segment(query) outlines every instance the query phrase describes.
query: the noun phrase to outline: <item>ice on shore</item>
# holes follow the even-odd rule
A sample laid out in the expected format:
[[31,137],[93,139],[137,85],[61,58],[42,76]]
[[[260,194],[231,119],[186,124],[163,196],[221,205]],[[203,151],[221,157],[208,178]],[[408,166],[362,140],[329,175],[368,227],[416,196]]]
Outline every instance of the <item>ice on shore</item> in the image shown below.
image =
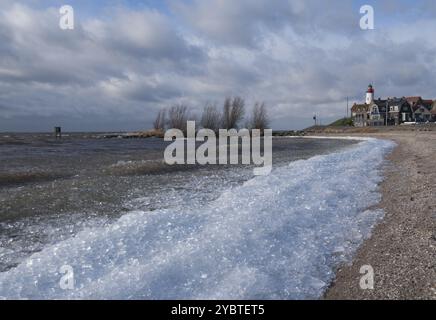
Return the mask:
[[[334,276],[335,267],[342,261],[349,259],[355,250],[369,234],[373,226],[383,213],[378,210],[365,210],[381,199],[376,187],[381,180],[380,169],[384,156],[393,146],[392,142],[370,139],[340,152],[294,162],[288,166],[275,168],[269,176],[257,177],[240,186],[226,191],[216,200],[194,209],[184,205],[148,212],[138,211],[128,213],[109,226],[87,228],[74,237],[46,247],[43,251],[33,255],[15,268],[0,274],[0,298],[16,298],[47,299],[51,298],[88,299],[302,299],[319,297]],[[60,284],[66,279],[60,270],[63,265],[71,266],[74,273],[74,290],[62,289]]]

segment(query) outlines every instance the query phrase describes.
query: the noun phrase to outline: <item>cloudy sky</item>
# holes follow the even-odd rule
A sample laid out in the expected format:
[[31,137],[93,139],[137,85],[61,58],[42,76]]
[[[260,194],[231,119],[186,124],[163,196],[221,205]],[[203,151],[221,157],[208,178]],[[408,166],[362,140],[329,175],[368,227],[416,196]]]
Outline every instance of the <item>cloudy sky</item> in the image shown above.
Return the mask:
[[[415,95],[436,99],[436,19],[436,3],[432,0],[411,1],[399,0],[370,1],[332,0],[166,0],[52,1],[34,0],[20,1],[0,0],[0,131],[49,131],[57,124],[69,131],[106,130],[135,130],[149,128],[158,109],[178,103],[188,104],[194,113],[200,113],[205,103],[221,104],[225,97],[238,95],[245,98],[249,109],[255,101],[265,101],[268,106],[273,129],[300,129],[312,124],[312,117],[315,112],[324,124],[346,114],[346,96],[351,102],[362,101],[368,82],[374,83],[377,97]],[[75,30],[59,29],[59,7],[70,4],[75,9]],[[375,30],[361,30],[359,8],[365,4],[373,5],[375,12]]]

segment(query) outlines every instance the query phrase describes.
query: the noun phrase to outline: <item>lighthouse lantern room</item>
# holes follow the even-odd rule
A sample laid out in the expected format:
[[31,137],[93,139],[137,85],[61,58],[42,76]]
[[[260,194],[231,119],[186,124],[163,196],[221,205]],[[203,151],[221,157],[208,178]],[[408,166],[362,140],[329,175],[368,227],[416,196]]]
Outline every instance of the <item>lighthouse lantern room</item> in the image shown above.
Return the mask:
[[374,101],[374,89],[371,83],[368,87],[368,89],[366,95],[366,104],[369,105],[373,103]]

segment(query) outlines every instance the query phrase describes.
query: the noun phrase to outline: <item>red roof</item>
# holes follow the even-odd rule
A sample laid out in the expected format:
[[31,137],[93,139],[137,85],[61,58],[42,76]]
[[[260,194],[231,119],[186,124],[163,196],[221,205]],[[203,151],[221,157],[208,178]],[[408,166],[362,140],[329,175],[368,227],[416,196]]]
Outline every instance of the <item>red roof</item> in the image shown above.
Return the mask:
[[416,104],[417,103],[421,100],[422,100],[422,98],[418,96],[413,96],[415,97],[406,97],[407,102],[412,105]]

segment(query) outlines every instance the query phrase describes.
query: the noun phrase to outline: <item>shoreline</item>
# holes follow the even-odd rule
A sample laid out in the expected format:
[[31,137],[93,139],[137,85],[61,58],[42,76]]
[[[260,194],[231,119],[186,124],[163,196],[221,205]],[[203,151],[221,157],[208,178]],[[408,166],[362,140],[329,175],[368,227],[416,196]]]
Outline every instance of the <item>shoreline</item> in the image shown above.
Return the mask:
[[[343,265],[332,272],[337,276],[325,293],[321,291],[317,297],[329,299],[436,299],[436,202],[434,197],[436,181],[435,167],[436,161],[436,132],[380,132],[376,134],[348,133],[319,136],[291,137],[290,138],[322,139],[371,140],[375,138],[394,141],[397,145],[379,169],[384,178],[377,191],[382,195],[382,201],[370,209],[383,209],[386,215],[374,228],[371,236],[361,244],[355,252],[349,265]],[[375,291],[362,291],[359,286],[360,275],[359,270],[362,265],[372,265],[375,271]],[[349,197],[356,199],[356,193],[351,193]],[[366,161],[358,167],[367,166],[368,162]],[[360,175],[368,171],[360,170]],[[368,166],[369,171],[372,172],[372,167]],[[345,217],[350,213],[344,212]],[[376,143],[373,147],[378,148]]]
[[[436,199],[435,195],[436,177],[436,132],[385,132],[387,133],[365,134],[360,133],[355,135],[391,140],[397,143],[397,147],[387,157],[387,162],[383,168],[384,180],[380,185],[382,199],[377,207],[385,211],[384,219],[373,228],[372,235],[359,247],[350,264],[343,265],[337,270],[335,279],[322,298],[329,300],[347,300],[426,299],[436,300]],[[374,270],[374,290],[360,290],[359,281],[362,276],[359,271],[362,265],[371,265]]]
[[[192,297],[207,298],[216,291],[221,292],[219,297],[230,299],[244,299],[258,296],[285,299],[291,297],[298,299],[310,296],[317,299],[333,276],[332,262],[318,258],[322,255],[337,255],[335,261],[355,250],[362,235],[368,235],[366,226],[379,218],[379,214],[361,215],[353,198],[355,188],[375,191],[377,182],[382,180],[372,163],[382,164],[382,154],[378,149],[391,150],[391,142],[383,146],[374,141],[364,143],[362,148],[346,143],[349,147],[332,150],[333,143],[325,140],[325,148],[319,149],[324,141],[316,141],[312,156],[293,162],[293,169],[289,170],[289,152],[285,153],[282,172],[270,179],[259,179],[237,189],[226,188],[214,205],[194,207],[181,203],[174,205],[175,209],[155,208],[151,218],[147,210],[136,207],[128,211],[108,228],[104,227],[78,233],[52,245],[43,245],[31,265],[22,263],[0,275],[4,286],[0,295],[7,299],[20,298],[38,299],[69,298],[69,294],[63,292],[53,293],[55,286],[45,284],[51,281],[58,282],[58,274],[46,273],[47,266],[54,270],[59,260],[70,261],[75,268],[85,265],[98,272],[89,275],[91,285],[84,284],[76,295],[85,298],[89,294],[94,294],[92,283],[100,282],[109,288],[113,283],[125,286],[125,278],[111,278],[109,283],[99,277],[117,270],[130,270],[131,257],[147,257],[137,262],[142,266],[138,275],[144,288],[148,288],[147,278],[151,276],[165,284],[170,273],[164,271],[183,264],[186,258],[185,252],[172,251],[173,246],[189,246],[192,240],[196,238],[192,257],[204,255],[207,259],[199,261],[192,258],[192,266],[185,269],[188,279],[197,279],[199,271],[208,273],[205,283],[193,290],[194,295],[169,295],[150,289],[150,298]],[[174,257],[160,268],[143,270],[148,266],[149,257],[160,259],[160,252],[167,252],[169,247]],[[250,282],[257,285],[257,275],[265,271],[275,270],[272,278],[255,289],[254,293],[248,292]],[[168,233],[169,242],[162,243],[153,231],[162,229],[169,220],[172,226]],[[373,173],[370,184],[353,180],[354,173],[364,174],[368,170]],[[338,203],[340,199],[338,194],[354,203],[353,215],[349,218],[349,211]],[[363,203],[376,204],[378,197],[362,191]],[[113,247],[117,253],[121,252],[114,265],[100,252],[112,254]],[[26,281],[26,275],[37,275],[36,283],[44,283],[42,287],[35,287]],[[231,259],[227,267],[216,268],[212,262],[225,259]],[[235,248],[228,251],[214,250],[216,243],[223,243],[217,248],[228,248],[228,243],[234,243]],[[347,238],[355,239],[354,245],[343,246],[343,234],[348,234]],[[109,290],[103,290],[99,293],[98,298],[111,298],[113,293]],[[128,295],[132,286],[127,285],[119,294],[121,298]],[[249,258],[247,264],[239,258],[244,249]],[[198,295],[207,282],[211,279],[211,288]],[[174,288],[182,288],[186,281],[171,283]],[[362,233],[349,234],[351,228],[358,230],[361,225]],[[237,270],[231,282],[226,281],[228,274],[232,273]],[[116,249],[120,237],[124,251]],[[330,186],[334,192],[319,193],[318,190],[327,190]],[[306,150],[311,141],[301,141]],[[283,242],[291,246],[283,251]],[[149,246],[143,247],[144,240],[149,242]],[[198,180],[194,179],[192,186],[198,185]],[[296,200],[289,199],[289,194],[293,194]],[[176,245],[171,241],[175,237],[178,241]],[[293,293],[286,288],[297,288]],[[279,285],[274,279],[283,279]],[[318,223],[321,215],[326,219]],[[287,272],[294,270],[294,277]],[[203,213],[208,219],[200,219]],[[357,165],[354,159],[361,159]],[[247,203],[253,203],[248,210]],[[237,282],[241,276],[244,282]],[[218,190],[216,185],[210,189]],[[301,256],[301,261],[294,257]],[[306,213],[302,219],[301,212]],[[237,172],[238,180],[241,172]]]

